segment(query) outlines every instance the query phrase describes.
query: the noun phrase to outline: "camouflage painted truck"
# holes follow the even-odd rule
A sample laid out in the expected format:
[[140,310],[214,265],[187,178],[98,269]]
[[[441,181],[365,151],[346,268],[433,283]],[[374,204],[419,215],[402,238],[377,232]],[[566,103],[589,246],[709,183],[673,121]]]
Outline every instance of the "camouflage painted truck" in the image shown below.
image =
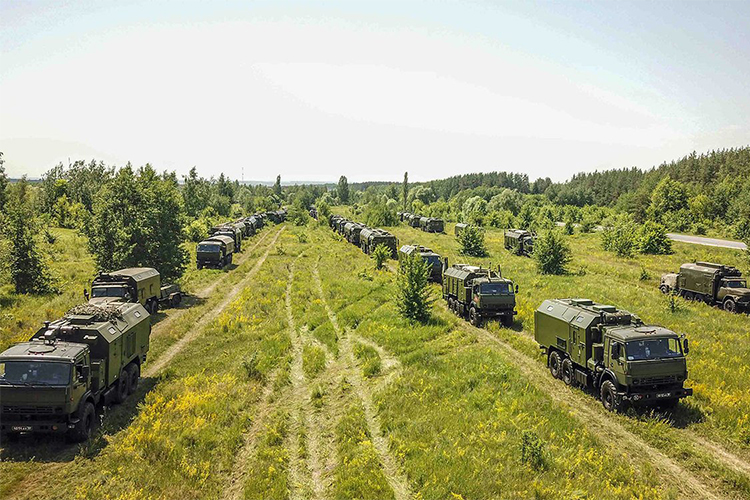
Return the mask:
[[155,268],[138,267],[124,269],[107,273],[99,273],[92,282],[90,299],[87,292],[83,292],[91,305],[104,306],[116,302],[139,302],[151,314],[158,312],[159,305],[166,306],[175,306],[181,302],[181,293],[178,285],[170,285],[162,286],[160,274]]
[[399,259],[412,254],[417,254],[428,264],[430,275],[430,279],[434,282],[438,283],[442,281],[442,264],[440,255],[436,253],[429,248],[419,245],[404,245],[399,250]]
[[687,339],[666,328],[644,324],[637,316],[609,305],[598,304],[588,299],[556,299],[544,301],[535,312],[535,339],[546,356],[549,369],[553,377],[561,379],[568,385],[581,387],[593,391],[601,400],[607,410],[620,410],[627,404],[672,406],[681,398],[692,395],[692,389],[683,386],[687,377],[686,356],[689,350]]
[[378,245],[384,245],[390,252],[390,257],[394,259],[398,259],[398,239],[391,233],[382,229],[365,227],[360,231],[360,246],[363,252],[370,255]]
[[148,352],[151,324],[148,312],[138,303],[119,303],[102,307],[86,304],[74,308],[62,319],[46,323],[30,340],[11,347],[0,354],[0,431],[4,437],[15,437],[22,433],[53,433],[66,434],[69,440],[79,442],[87,440],[90,436],[96,420],[96,406],[101,404],[120,403],[136,390],[140,378],[141,366]]
[[514,229],[505,231],[504,236],[504,247],[517,255],[522,255],[529,256],[533,253],[534,241],[537,238],[532,233],[526,230]]
[[688,300],[699,300],[712,305],[717,305],[730,312],[750,311],[750,289],[748,289],[747,281],[738,269],[730,266],[706,262],[684,263],[678,273],[669,273],[662,276],[660,286],[660,290],[664,293],[677,293]]
[[198,270],[204,267],[214,267],[220,269],[232,263],[234,248],[234,238],[224,235],[215,235],[207,239],[198,243],[196,252],[197,266]]
[[460,317],[467,317],[472,325],[480,326],[486,319],[499,318],[505,326],[511,326],[515,313],[515,294],[519,291],[510,279],[502,278],[499,267],[497,272],[482,267],[463,264],[455,264],[449,268],[445,258],[443,276],[443,297],[447,302],[449,308]]

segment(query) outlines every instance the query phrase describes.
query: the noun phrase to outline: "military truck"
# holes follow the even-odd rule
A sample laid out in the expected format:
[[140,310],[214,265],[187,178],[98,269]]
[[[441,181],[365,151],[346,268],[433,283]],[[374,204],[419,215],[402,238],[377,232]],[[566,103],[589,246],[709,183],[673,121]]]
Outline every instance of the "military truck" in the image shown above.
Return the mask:
[[240,219],[236,222],[243,226],[243,237],[249,237],[254,235],[256,230],[255,226],[250,217],[247,217]]
[[442,219],[431,217],[421,217],[420,220],[420,227],[422,231],[436,233],[440,233],[444,232],[444,222]]
[[341,218],[337,220],[335,225],[334,228],[336,232],[342,235],[344,234],[344,229],[345,225],[349,222],[352,222],[347,218],[341,217]]
[[555,299],[544,301],[535,312],[535,338],[547,360],[549,369],[553,377],[562,379],[566,384],[589,389],[599,396],[605,408],[609,410],[620,410],[627,404],[672,406],[681,398],[692,395],[692,389],[682,386],[687,378],[686,355],[689,351],[687,339],[663,327],[644,324],[639,317],[610,305],[599,304],[587,299]]
[[750,311],[750,290],[747,285],[747,281],[737,268],[720,264],[706,262],[684,263],[678,273],[669,273],[662,276],[659,289],[664,293],[677,293],[688,300],[699,300],[712,305],[717,305],[730,312]]
[[517,255],[531,256],[533,252],[534,241],[537,237],[527,230],[515,229],[505,231],[504,236],[504,247]]
[[198,243],[196,252],[197,264],[198,269],[205,267],[213,267],[221,269],[231,263],[234,251],[234,238],[220,234],[211,237]]
[[350,221],[345,224],[343,232],[344,237],[351,243],[356,246],[360,246],[360,234],[362,230],[365,226],[361,223]]
[[363,252],[367,254],[371,254],[377,245],[383,244],[389,249],[391,258],[395,259],[397,258],[398,240],[394,235],[389,232],[382,229],[365,227],[360,231],[360,246]]
[[233,252],[241,252],[242,235],[240,230],[234,227],[227,225],[213,226],[209,231],[209,236],[218,236],[220,235],[227,236],[233,239],[234,246]]
[[436,253],[429,248],[419,245],[404,245],[399,250],[399,259],[405,256],[411,255],[416,253],[428,264],[430,272],[430,279],[435,282],[442,282],[442,264],[440,255]]
[[414,228],[419,228],[420,224],[421,216],[420,216],[416,214],[411,214],[408,220],[409,225]]
[[161,299],[161,281],[159,272],[154,268],[129,268],[107,273],[100,273],[92,280],[90,297],[84,292],[90,304],[101,306],[116,302],[137,302],[144,306],[151,314],[155,314],[158,310],[159,303]]
[[140,303],[116,303],[103,307],[87,304],[75,308],[59,321],[48,322],[28,341],[12,346],[0,354],[0,432],[5,437],[14,437],[23,433],[65,433],[71,441],[81,442],[90,438],[96,419],[96,405],[113,402],[120,403],[136,390],[140,376],[140,368],[148,353],[151,325],[148,313]]
[[480,327],[484,320],[491,318],[499,318],[505,326],[510,326],[513,322],[513,318],[517,313],[515,309],[515,295],[518,291],[518,285],[514,286],[511,280],[502,277],[499,266],[496,272],[483,267],[464,264],[455,264],[449,268],[447,257],[443,264],[443,298],[447,301],[449,309],[461,317],[467,317],[472,325]]
[[329,225],[334,231],[338,221],[343,218],[341,215],[331,215],[330,219],[329,220]]

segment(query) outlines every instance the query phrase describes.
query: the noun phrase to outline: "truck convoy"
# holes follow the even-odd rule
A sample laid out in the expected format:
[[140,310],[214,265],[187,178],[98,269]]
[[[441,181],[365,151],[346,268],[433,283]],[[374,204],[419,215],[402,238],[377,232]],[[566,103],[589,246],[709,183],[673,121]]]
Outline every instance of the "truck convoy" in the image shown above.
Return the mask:
[[226,236],[231,237],[234,241],[234,252],[241,252],[241,248],[243,236],[243,230],[237,227],[233,224],[223,224],[225,225],[216,226],[212,227],[209,231],[209,236]]
[[537,237],[527,230],[515,229],[505,231],[504,236],[504,247],[517,255],[531,256],[533,252],[534,241]]
[[182,296],[179,286],[175,284],[162,286],[159,273],[156,269],[139,267],[140,268],[129,268],[107,273],[99,273],[91,283],[91,295],[85,294],[91,305],[104,306],[117,302],[137,302],[144,306],[150,314],[155,314],[158,310],[160,304],[166,307],[174,307],[180,303]]
[[360,246],[363,252],[367,254],[371,254],[374,251],[375,247],[382,244],[389,249],[391,258],[395,259],[397,258],[398,240],[394,235],[389,232],[382,229],[365,227],[360,233]]
[[100,404],[121,403],[136,389],[140,376],[140,368],[148,353],[151,324],[148,312],[140,303],[114,303],[104,306],[85,304],[73,309],[61,319],[44,325],[30,340],[11,347],[0,354],[0,432],[5,437],[14,437],[22,433],[66,433],[69,440],[79,442],[87,440],[90,436],[95,422],[95,407]]
[[223,235],[215,235],[198,243],[196,255],[198,269],[205,267],[213,267],[221,269],[228,265],[232,262],[232,258],[234,251],[234,240],[232,237]]
[[435,282],[442,282],[442,264],[440,255],[434,252],[429,248],[419,245],[404,245],[399,250],[399,258],[417,253],[428,265],[430,273],[430,279]]
[[641,405],[660,404],[666,406],[675,405],[680,398],[692,395],[692,389],[682,387],[687,375],[685,355],[689,352],[687,340],[666,328],[644,324],[637,316],[609,305],[598,304],[588,299],[556,299],[544,301],[535,312],[535,339],[546,356],[549,369],[553,377],[561,379],[568,385],[590,389],[599,395],[604,407],[609,410],[621,410],[626,403]]
[[512,280],[501,277],[499,266],[497,272],[482,267],[463,264],[455,264],[449,268],[447,259],[445,259],[443,269],[443,298],[447,301],[449,309],[461,317],[468,317],[471,324],[480,327],[484,320],[491,318],[500,318],[504,326],[510,326],[513,322],[513,316],[518,313],[515,310],[515,295],[518,291],[518,285],[514,288]]
[[663,293],[676,293],[688,300],[699,300],[711,305],[717,305],[730,312],[750,311],[750,291],[748,287],[746,278],[742,277],[741,273],[737,268],[720,264],[704,262],[682,264],[678,273],[669,273],[661,276],[660,289]]

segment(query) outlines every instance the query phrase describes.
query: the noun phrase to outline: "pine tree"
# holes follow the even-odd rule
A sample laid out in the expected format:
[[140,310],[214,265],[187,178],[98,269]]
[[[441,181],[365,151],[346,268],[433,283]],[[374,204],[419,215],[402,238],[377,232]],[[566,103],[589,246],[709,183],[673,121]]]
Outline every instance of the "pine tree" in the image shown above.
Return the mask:
[[408,188],[408,172],[405,172],[404,175],[402,187],[402,206],[403,212],[407,210]]
[[396,300],[398,310],[406,319],[423,322],[429,320],[431,304],[429,285],[429,266],[418,254],[414,253],[401,258],[398,269]]
[[342,175],[339,180],[337,190],[338,197],[341,203],[345,205],[349,204],[350,195],[347,177]]

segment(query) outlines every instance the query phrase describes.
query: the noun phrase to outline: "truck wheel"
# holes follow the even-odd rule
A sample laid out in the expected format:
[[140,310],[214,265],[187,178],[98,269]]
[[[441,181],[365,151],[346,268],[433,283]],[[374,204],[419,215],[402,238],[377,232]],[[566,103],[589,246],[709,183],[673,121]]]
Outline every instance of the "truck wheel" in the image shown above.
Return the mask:
[[126,372],[128,379],[128,394],[131,394],[135,392],[138,386],[140,375],[140,370],[138,364],[132,363],[126,367]]
[[509,327],[513,325],[513,316],[511,315],[505,315],[507,316],[502,316],[502,324],[507,327]]
[[69,430],[67,436],[68,440],[72,442],[86,442],[91,436],[95,420],[95,409],[93,403],[86,401],[82,407],[78,423],[76,423],[74,428]]
[[172,307],[176,307],[180,305],[182,296],[181,297],[181,293],[178,293],[174,295],[171,301],[171,305]]
[[477,313],[476,308],[472,307],[469,312],[469,319],[471,324],[476,327],[480,327],[481,325],[481,317]]
[[447,298],[448,309],[451,311],[453,311],[454,308],[453,299],[450,297]]
[[669,287],[666,285],[661,285],[660,287],[660,291],[664,294],[668,294],[669,292]]
[[570,386],[573,385],[574,378],[573,375],[573,369],[572,362],[569,358],[565,358],[562,363],[561,368],[561,377],[565,384]]
[[548,365],[551,375],[555,378],[559,379],[561,376],[561,363],[562,363],[560,355],[557,351],[553,351],[549,354],[548,361]]
[[724,301],[723,306],[724,310],[725,310],[732,313],[736,313],[737,309],[736,304],[734,300],[730,298],[728,298]]
[[157,300],[153,300],[151,304],[151,309],[150,313],[153,315],[156,315],[158,311],[159,307],[159,304]]
[[126,399],[129,392],[129,377],[127,371],[123,370],[121,373],[116,385],[115,392],[115,397],[114,399],[116,403],[123,403]]
[[607,380],[602,383],[600,390],[600,395],[602,403],[605,409],[609,411],[619,411],[620,407],[617,403],[615,387],[611,381]]
[[694,299],[694,294],[691,292],[687,292],[687,290],[684,294],[684,298],[689,301],[693,301]]

